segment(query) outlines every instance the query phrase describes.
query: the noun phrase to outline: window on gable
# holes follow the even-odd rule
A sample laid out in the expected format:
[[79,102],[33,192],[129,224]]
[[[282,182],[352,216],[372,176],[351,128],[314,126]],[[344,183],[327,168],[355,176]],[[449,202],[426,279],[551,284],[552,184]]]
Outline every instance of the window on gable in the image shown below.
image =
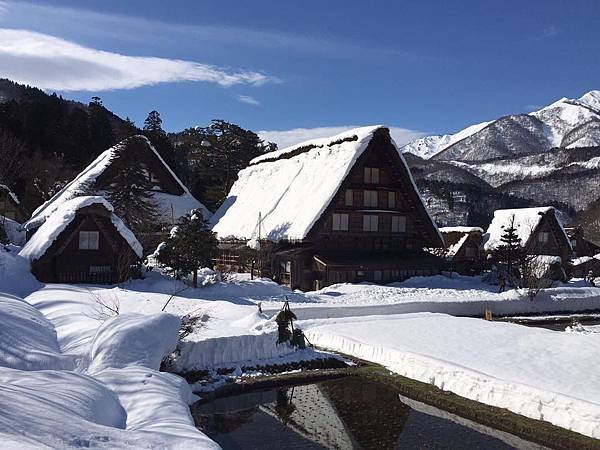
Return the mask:
[[372,232],[377,232],[378,230],[378,216],[376,215],[364,215],[363,218],[363,231]]
[[348,231],[348,223],[349,215],[347,214],[340,214],[334,213],[332,219],[332,230],[335,231]]
[[396,206],[396,192],[394,191],[389,191],[388,194],[388,208],[395,208]]
[[375,168],[365,167],[364,170],[364,182],[368,184],[375,184],[379,183],[379,168]]
[[392,216],[391,219],[391,232],[398,233],[407,231],[406,230],[406,217],[404,216]]
[[575,249],[577,245],[577,240],[574,239],[570,241],[571,243],[572,248]]
[[345,192],[345,205],[348,206],[352,206],[353,204],[353,190],[349,189],[348,188]]
[[79,250],[99,250],[99,231],[79,231]]
[[377,207],[378,205],[378,193],[379,192],[375,191],[366,190],[365,192],[364,190],[364,206],[367,207]]
[[548,243],[550,239],[550,233],[548,232],[540,232],[538,235],[538,242],[541,243]]

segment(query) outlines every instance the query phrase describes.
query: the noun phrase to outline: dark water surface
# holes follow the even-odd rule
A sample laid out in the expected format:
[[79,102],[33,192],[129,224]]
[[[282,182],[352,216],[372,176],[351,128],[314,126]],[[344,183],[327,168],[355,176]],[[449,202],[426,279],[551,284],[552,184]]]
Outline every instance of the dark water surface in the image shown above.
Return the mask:
[[[425,408],[427,413],[417,411],[401,401],[396,391],[386,385],[358,377],[349,377],[340,379],[299,386],[271,389],[218,399],[202,405],[195,405],[192,410],[196,424],[201,430],[225,449],[392,449],[397,448],[420,449],[500,449],[511,448],[515,441],[508,439],[501,440],[493,430],[483,428],[488,434],[475,430],[476,426],[466,426],[446,417],[444,412],[430,407]],[[432,413],[432,409],[442,414]]]

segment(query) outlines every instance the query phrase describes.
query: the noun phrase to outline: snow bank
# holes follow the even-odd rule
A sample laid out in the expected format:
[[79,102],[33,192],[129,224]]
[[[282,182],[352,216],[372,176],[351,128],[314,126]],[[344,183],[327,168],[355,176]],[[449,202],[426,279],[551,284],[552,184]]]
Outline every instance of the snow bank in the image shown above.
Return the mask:
[[0,402],[2,409],[0,416],[0,448],[78,448],[87,447],[113,449],[118,448],[191,448],[216,449],[220,447],[195,428],[186,402],[194,398],[184,380],[171,374],[165,374],[142,368],[133,367],[125,369],[110,369],[100,374],[97,380],[88,376],[68,371],[37,371],[25,372],[0,367]]
[[79,210],[85,207],[97,204],[101,205],[109,211],[112,223],[120,234],[128,243],[140,259],[143,255],[143,250],[141,245],[131,230],[113,213],[114,209],[112,205],[102,197],[98,196],[81,196],[66,201],[56,208],[51,216],[47,217],[45,221],[26,244],[19,254],[30,261],[33,261],[41,258],[59,236],[75,218]]
[[19,298],[0,293],[0,366],[24,370],[59,369],[73,369],[74,363],[72,358],[60,354],[55,331],[51,323],[36,309]]
[[[472,277],[453,274],[452,278],[445,276],[413,277],[403,282],[389,284],[384,286],[367,283],[355,284],[336,284],[317,291],[305,293],[296,293],[286,296],[293,310],[300,319],[311,319],[425,312],[434,312],[458,315],[483,317],[485,310],[490,307],[494,315],[533,314],[600,310],[600,288],[593,287],[581,281],[571,281],[552,288],[543,289],[531,302],[526,289],[512,289],[498,294],[498,287],[482,281],[480,277]],[[285,299],[282,295],[261,299],[263,310],[271,316],[281,307]]]
[[69,285],[50,284],[26,297],[25,301],[37,308],[55,327],[59,345],[62,352],[75,355],[86,360],[89,356],[92,342],[97,330],[102,323],[98,313],[98,306],[95,299],[100,298],[108,302],[112,301],[111,290],[107,289],[99,292],[79,286]]
[[150,315],[127,313],[112,318],[103,323],[97,331],[92,344],[90,357],[91,361],[88,372],[93,374],[107,368],[121,368],[134,365],[142,366],[154,369],[159,369],[162,358],[173,351],[177,347],[179,329],[182,321],[177,317],[167,313]]
[[9,293],[20,297],[24,297],[43,286],[30,272],[29,262],[6,246],[0,245],[0,292]]
[[257,365],[262,360],[277,358],[293,353],[297,349],[287,344],[276,345],[277,335],[276,331],[271,333],[238,335],[190,341],[183,341],[181,345],[181,355],[176,359],[175,369],[182,372],[217,367],[233,367],[241,365]]
[[127,412],[126,429],[131,432],[139,432],[156,433],[164,436],[165,442],[164,446],[170,448],[207,448],[216,449],[221,448],[196,428],[188,406],[198,398],[192,394],[190,387],[184,379],[178,376],[138,366],[132,366],[122,369],[107,369],[97,374],[96,378],[104,383],[108,388],[117,393],[119,400]]
[[[127,442],[127,436],[121,435],[126,422],[126,414],[117,397],[108,389],[100,383],[87,376],[68,371],[37,371],[25,372],[0,367],[0,402],[2,409],[0,424],[0,443],[18,441],[20,445],[41,448],[69,448],[91,446],[108,448],[121,447]],[[121,434],[120,444],[113,440]]]
[[600,437],[600,340],[593,335],[563,333],[511,324],[433,314],[417,314],[302,322],[307,337],[315,345],[378,363],[401,375],[434,385],[440,388],[477,401],[503,408],[536,419],[548,421],[556,425],[596,438]]

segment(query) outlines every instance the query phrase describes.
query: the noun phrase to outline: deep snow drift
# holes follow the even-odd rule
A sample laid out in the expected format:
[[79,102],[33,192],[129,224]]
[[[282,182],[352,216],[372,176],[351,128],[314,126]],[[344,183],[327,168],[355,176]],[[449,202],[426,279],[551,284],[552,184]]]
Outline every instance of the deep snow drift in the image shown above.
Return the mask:
[[548,421],[556,425],[596,438],[600,438],[600,341],[597,334],[564,333],[512,324],[437,314],[422,313],[400,315],[306,321],[300,323],[312,344],[381,364],[401,375],[435,385],[440,388],[477,401],[507,409],[532,418]]
[[[47,311],[50,317],[45,317],[40,311],[19,297],[0,294],[0,405],[0,448],[74,448],[87,447],[112,448],[220,448],[196,428],[188,407],[196,398],[185,380],[175,375],[157,371],[162,358],[176,348],[181,321],[178,317],[164,313],[146,315],[127,313],[102,321],[90,317],[75,326],[93,304],[82,288],[65,289],[59,285],[46,288],[29,296]],[[60,324],[59,340],[54,324]],[[69,314],[68,310],[80,312]]]

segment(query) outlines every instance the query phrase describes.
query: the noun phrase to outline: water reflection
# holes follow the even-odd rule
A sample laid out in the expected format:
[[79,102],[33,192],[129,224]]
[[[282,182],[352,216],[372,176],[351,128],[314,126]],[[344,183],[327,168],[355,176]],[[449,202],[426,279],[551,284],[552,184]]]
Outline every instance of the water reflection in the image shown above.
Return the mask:
[[501,440],[445,418],[416,411],[401,401],[396,391],[385,385],[358,377],[349,377],[341,379],[312,384],[254,392],[233,397],[222,398],[203,405],[194,405],[192,410],[197,426],[225,449],[318,449],[462,448],[513,448]]

